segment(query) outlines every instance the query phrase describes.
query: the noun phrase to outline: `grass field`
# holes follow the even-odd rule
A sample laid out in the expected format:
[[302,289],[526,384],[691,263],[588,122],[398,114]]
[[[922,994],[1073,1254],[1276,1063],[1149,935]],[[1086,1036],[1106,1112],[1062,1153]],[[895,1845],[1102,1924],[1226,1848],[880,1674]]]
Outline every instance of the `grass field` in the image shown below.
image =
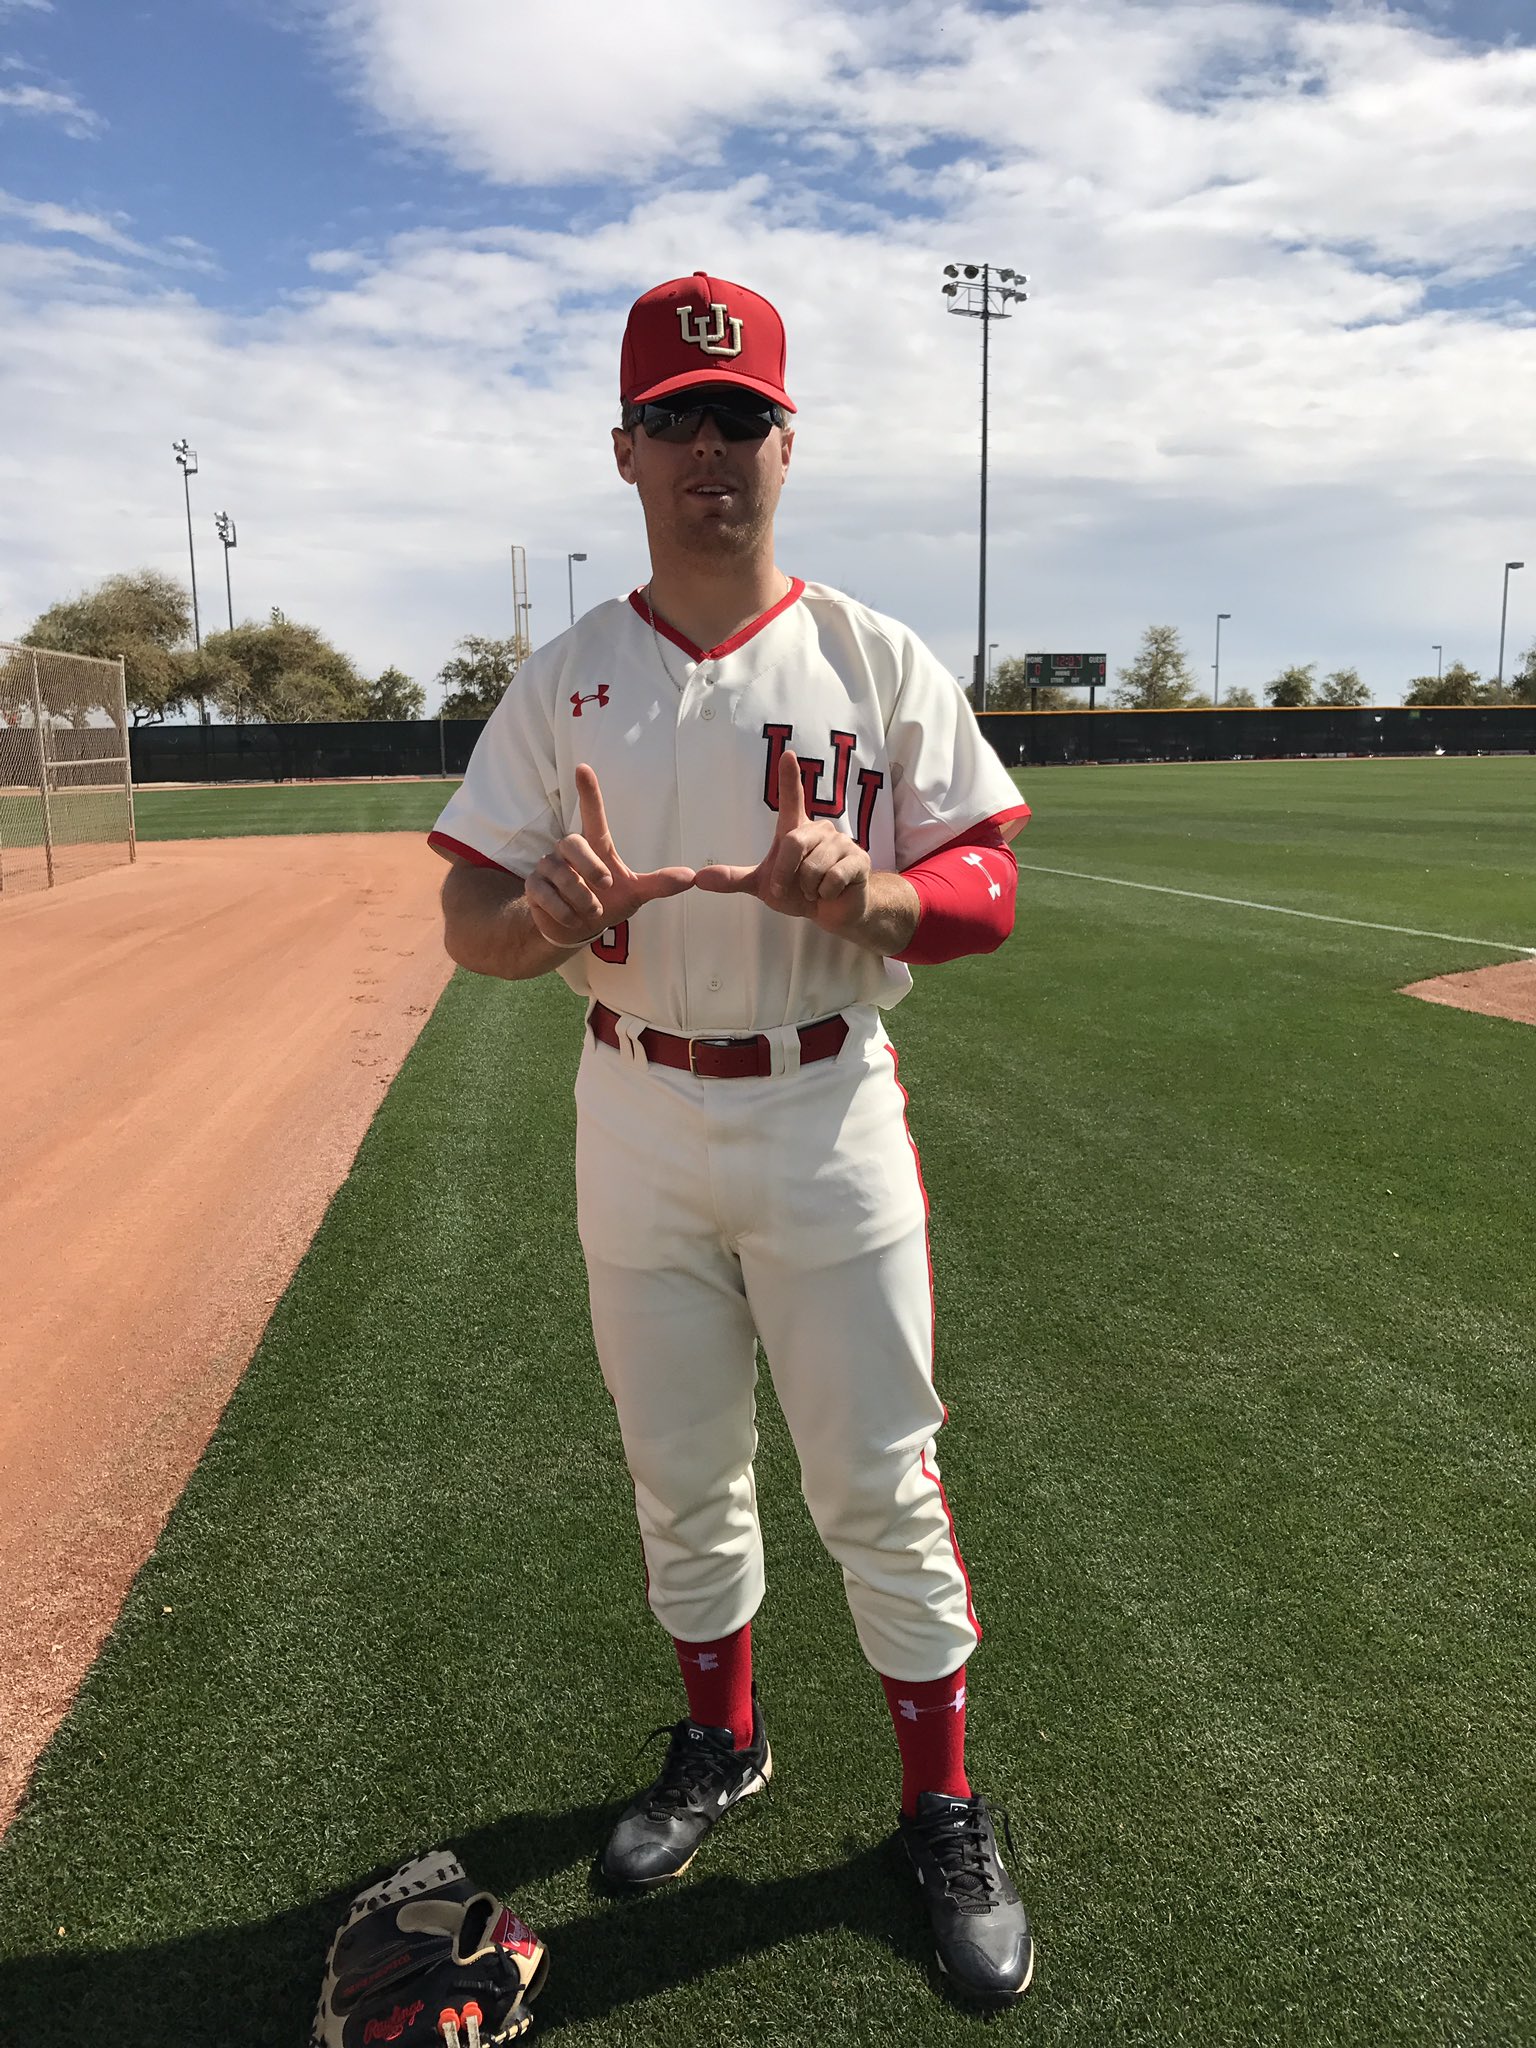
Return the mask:
[[138,837],[146,841],[216,837],[286,835],[297,833],[429,830],[457,782],[428,781],[393,783],[298,784],[152,790],[136,792],[135,812]]
[[[1536,759],[1032,772],[1019,933],[1001,956],[926,974],[893,1021],[933,1206],[946,1474],[988,1636],[972,1667],[973,1773],[1009,1811],[1041,1948],[1037,1984],[1000,2032],[1052,2048],[1235,2044],[1298,2048],[1512,2048],[1532,2042],[1533,1473],[1531,1204],[1536,1030],[1403,999],[1403,982],[1509,956],[1461,941],[1536,942]],[[886,1849],[897,1783],[886,1715],[798,1496],[792,1456],[765,1381],[762,1472],[771,1589],[756,1632],[777,1777],[675,1890],[637,1902],[604,1897],[588,1873],[646,1730],[678,1710],[669,1645],[647,1614],[614,1420],[591,1356],[569,1168],[578,1008],[556,983],[500,987],[460,975],[427,1025],[0,1855],[0,2040],[65,2048],[101,2013],[117,2048],[301,2043],[337,1905],[379,1863],[446,1838],[548,1934],[555,1962],[539,2025],[575,2045],[957,2043],[984,2025],[937,1995],[922,1909]],[[1414,937],[1038,872],[1044,866],[1453,935]],[[358,792],[419,826],[440,789]],[[354,793],[318,789],[286,813],[294,830]]]

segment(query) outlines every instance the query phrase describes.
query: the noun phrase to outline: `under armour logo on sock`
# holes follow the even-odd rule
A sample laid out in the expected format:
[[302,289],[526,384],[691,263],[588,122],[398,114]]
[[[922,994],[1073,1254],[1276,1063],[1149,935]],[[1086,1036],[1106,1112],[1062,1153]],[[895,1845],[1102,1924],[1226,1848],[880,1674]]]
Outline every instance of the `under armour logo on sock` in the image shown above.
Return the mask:
[[680,1653],[684,1661],[693,1665],[702,1672],[719,1670],[720,1666],[719,1654],[711,1651],[704,1651],[695,1656]]
[[958,1714],[964,1711],[966,1699],[966,1690],[963,1685],[958,1688],[952,1700],[931,1706],[920,1707],[914,1699],[898,1698],[897,1707],[902,1718],[916,1723],[922,1713],[928,1714],[953,1712]]

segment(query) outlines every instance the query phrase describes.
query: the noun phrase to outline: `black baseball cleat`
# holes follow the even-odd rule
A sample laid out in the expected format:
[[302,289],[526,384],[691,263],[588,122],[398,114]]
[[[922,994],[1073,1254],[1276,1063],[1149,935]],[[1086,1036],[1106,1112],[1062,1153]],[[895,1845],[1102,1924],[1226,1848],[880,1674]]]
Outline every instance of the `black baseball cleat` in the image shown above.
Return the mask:
[[1031,1982],[1034,1962],[1033,1940],[1026,1911],[1002,1863],[987,1801],[978,1794],[964,1800],[926,1791],[918,1796],[916,1817],[901,1816],[899,1833],[927,1902],[941,1970],[957,1994],[981,2003],[1000,2006],[1021,1995]]
[[730,1729],[705,1727],[686,1719],[654,1733],[671,1735],[661,1774],[631,1801],[618,1820],[601,1858],[602,1873],[612,1882],[636,1890],[654,1888],[680,1875],[690,1864],[706,1834],[727,1811],[768,1784],[772,1770],[771,1754],[754,1688],[753,1740],[745,1750],[735,1750]]

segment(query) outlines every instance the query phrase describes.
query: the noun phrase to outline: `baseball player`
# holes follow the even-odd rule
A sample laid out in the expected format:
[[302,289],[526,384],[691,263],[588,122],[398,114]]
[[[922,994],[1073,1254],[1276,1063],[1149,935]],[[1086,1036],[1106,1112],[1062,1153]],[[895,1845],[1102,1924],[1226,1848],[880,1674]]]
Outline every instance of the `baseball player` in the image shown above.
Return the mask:
[[443,889],[447,951],[465,968],[514,980],[556,971],[587,1004],[577,1096],[576,1185],[595,1341],[633,1481],[651,1608],[674,1641],[687,1702],[659,1775],[621,1815],[602,1857],[610,1881],[643,1890],[680,1875],[714,1823],[769,1780],[772,1759],[752,1676],[751,1625],[765,1588],[753,1469],[759,1342],[800,1459],[804,1499],[843,1579],[859,1643],[885,1688],[903,1769],[900,1833],[930,1909],[940,1965],[962,1994],[1004,2003],[1028,1986],[1034,1957],[1028,1918],[1001,1861],[990,1814],[965,1772],[965,1669],[981,1633],[933,1446],[945,1412],[933,1382],[933,1305],[924,1190],[882,1012],[910,990],[910,969],[996,948],[1011,930],[1017,872],[1007,841],[1029,815],[949,673],[904,626],[776,566],[773,522],[794,446],[782,321],[766,299],[699,272],[648,291],[632,306],[623,340],[615,460],[644,514],[652,571],[628,598],[603,603],[524,663],[489,722],[430,842],[453,864]]

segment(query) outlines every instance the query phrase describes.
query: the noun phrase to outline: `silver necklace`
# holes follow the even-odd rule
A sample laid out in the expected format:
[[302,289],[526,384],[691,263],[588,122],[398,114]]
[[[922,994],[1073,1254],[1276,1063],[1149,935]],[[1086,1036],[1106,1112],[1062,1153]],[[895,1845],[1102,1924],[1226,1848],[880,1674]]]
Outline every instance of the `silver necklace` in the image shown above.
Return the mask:
[[646,612],[657,657],[663,673],[673,690],[680,693],[682,687],[672,675],[661,646],[661,639],[657,630],[654,612],[651,600],[651,587],[648,581],[644,593]]
[[[658,632],[651,597],[651,586],[648,581],[643,593],[647,617],[658,660],[669,684],[680,693],[683,686],[673,677],[662,649],[661,638]],[[793,580],[786,575],[785,590],[775,602],[781,602],[793,587]]]

